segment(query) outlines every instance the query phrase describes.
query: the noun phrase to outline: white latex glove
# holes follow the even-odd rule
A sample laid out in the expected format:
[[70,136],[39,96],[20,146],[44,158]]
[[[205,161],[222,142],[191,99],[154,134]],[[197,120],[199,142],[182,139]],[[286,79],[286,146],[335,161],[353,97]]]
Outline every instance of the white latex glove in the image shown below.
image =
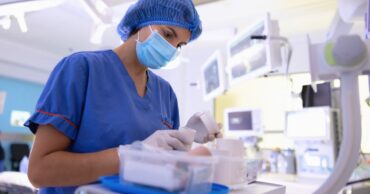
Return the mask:
[[193,141],[188,138],[187,137],[185,132],[177,130],[157,130],[157,131],[143,141],[143,143],[150,146],[159,148],[167,150],[171,150],[188,151]]
[[207,140],[208,142],[213,141],[216,139],[224,137],[223,136],[221,132],[222,126],[222,124],[221,123],[217,123],[217,127],[218,127],[217,131],[213,133],[209,133],[207,137]]
[[216,138],[221,138],[222,136],[220,129],[221,130],[222,126],[221,124],[217,124],[215,120],[208,114],[203,112],[200,112],[196,113],[190,118],[184,128],[188,128],[193,129],[196,131],[195,138],[195,142],[200,143],[206,143],[210,141],[212,141]]

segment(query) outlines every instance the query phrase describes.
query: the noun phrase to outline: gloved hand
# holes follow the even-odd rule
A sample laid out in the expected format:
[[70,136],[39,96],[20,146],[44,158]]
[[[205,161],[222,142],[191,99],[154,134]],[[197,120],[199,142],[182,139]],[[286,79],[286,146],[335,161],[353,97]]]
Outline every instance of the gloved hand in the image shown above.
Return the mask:
[[193,129],[196,131],[195,138],[195,142],[200,143],[206,143],[210,141],[212,141],[216,138],[221,138],[222,136],[220,129],[221,130],[222,126],[221,124],[217,124],[213,118],[208,114],[203,112],[198,112],[193,115],[188,121],[185,126],[185,128],[188,128]]
[[221,132],[222,126],[222,124],[221,123],[217,123],[217,127],[218,127],[217,131],[213,133],[209,133],[207,137],[207,141],[210,142],[208,141],[213,141],[218,138],[222,138],[223,136]]
[[144,143],[144,144],[155,147],[160,148],[167,150],[172,150],[187,151],[190,149],[191,145],[193,142],[193,140],[188,138],[186,134],[187,133],[180,130],[158,130],[142,142]]

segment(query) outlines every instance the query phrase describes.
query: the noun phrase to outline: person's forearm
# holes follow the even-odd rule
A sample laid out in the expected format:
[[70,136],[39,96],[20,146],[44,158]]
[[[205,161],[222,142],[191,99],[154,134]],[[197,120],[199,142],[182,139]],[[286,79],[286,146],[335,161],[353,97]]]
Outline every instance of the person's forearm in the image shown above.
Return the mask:
[[65,151],[58,151],[49,154],[40,159],[38,164],[29,169],[29,175],[33,184],[38,187],[63,186],[73,186],[91,183],[97,180],[100,176],[116,174],[119,168],[119,159],[116,147],[115,148],[93,153],[73,153]]

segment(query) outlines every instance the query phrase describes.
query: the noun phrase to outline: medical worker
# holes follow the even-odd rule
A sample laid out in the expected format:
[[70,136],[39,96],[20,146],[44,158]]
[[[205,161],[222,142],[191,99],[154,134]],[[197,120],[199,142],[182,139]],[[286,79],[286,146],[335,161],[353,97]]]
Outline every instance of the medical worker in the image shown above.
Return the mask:
[[62,59],[53,70],[36,106],[36,111],[25,124],[36,136],[30,156],[28,176],[33,185],[41,188],[40,193],[73,193],[77,186],[91,183],[97,181],[100,176],[118,174],[119,162],[117,150],[120,145],[126,145],[138,141],[165,149],[184,150],[190,144],[179,130],[179,113],[176,95],[168,82],[153,73],[150,69],[159,69],[163,67],[176,57],[181,47],[198,38],[202,31],[201,22],[191,0],[140,0],[130,7],[117,28],[120,36],[124,43],[113,50],[75,53]]

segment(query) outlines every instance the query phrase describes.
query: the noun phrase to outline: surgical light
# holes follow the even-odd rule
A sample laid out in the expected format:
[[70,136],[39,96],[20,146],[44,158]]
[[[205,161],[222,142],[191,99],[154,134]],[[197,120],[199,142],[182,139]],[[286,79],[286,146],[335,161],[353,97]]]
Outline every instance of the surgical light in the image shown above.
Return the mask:
[[4,16],[4,17],[0,19],[0,27],[1,25],[4,29],[8,30],[10,28],[11,24],[10,16]]
[[22,32],[27,32],[28,30],[28,29],[25,18],[25,13],[20,12],[15,14],[14,15],[14,16],[17,20],[20,28]]
[[95,1],[95,6],[97,10],[98,11],[103,14],[106,14],[106,12],[108,8],[108,7],[103,1],[99,0]]
[[20,1],[22,0],[16,1],[11,1],[10,0],[6,1],[0,2],[0,17],[4,15],[5,18],[0,19],[0,25],[5,29],[9,29],[11,25],[10,16],[14,16],[16,19],[22,32],[27,32],[28,28],[26,23],[25,14],[29,12],[39,11],[45,9],[49,8],[54,7],[62,3],[65,0],[38,0]]
[[90,42],[94,44],[101,44],[104,33],[112,24],[113,22],[113,15],[111,11],[110,12],[110,8],[105,1],[101,0],[81,0],[82,4],[82,5],[85,10],[93,20],[94,25],[93,30],[90,37]]
[[101,44],[103,35],[107,28],[111,27],[110,26],[109,24],[101,23],[99,24],[95,24],[94,29],[92,33],[90,38],[90,42],[94,44]]

